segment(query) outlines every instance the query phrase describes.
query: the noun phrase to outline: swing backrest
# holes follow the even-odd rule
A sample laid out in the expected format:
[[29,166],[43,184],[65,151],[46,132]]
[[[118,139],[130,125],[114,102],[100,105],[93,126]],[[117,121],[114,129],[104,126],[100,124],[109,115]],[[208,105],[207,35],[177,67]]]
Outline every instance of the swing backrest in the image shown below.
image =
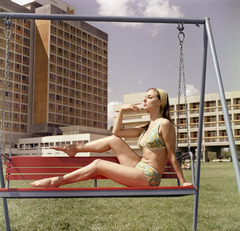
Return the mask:
[[[6,166],[6,173],[5,180],[37,180],[50,177],[56,176],[60,176],[71,172],[85,166],[89,164],[96,159],[100,159],[110,161],[115,163],[119,163],[117,157],[72,157],[74,158],[68,157],[45,157],[20,156],[16,157],[12,157],[11,160],[7,161]],[[177,179],[177,176],[169,160],[168,159],[165,169],[164,173],[163,178],[172,178]],[[107,179],[103,176],[99,176],[95,179]]]

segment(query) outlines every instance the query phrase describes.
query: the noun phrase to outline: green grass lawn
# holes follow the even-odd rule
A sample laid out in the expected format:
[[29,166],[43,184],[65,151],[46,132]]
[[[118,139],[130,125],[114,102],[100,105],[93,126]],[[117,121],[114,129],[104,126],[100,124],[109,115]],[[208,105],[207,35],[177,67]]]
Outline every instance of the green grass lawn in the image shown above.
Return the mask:
[[[56,231],[65,230],[84,230],[88,231],[93,230],[125,230],[137,231],[158,230],[170,231],[179,230],[192,230],[193,205],[194,197],[192,196],[175,198],[95,198],[73,199],[12,199],[8,200],[10,222],[12,231],[43,231],[52,230]],[[198,223],[198,230],[209,231],[215,230],[240,231],[240,200],[237,188],[237,185],[232,163],[214,163],[203,163],[201,169]],[[1,202],[0,217],[0,230],[5,230],[3,209]],[[11,185],[11,187],[29,187],[27,182],[18,181]],[[107,180],[103,180],[98,186],[116,186],[116,184]],[[187,180],[191,181],[191,170],[184,170],[184,174]],[[80,183],[76,186],[93,186],[93,181]],[[175,184],[175,181],[162,180],[162,185]]]

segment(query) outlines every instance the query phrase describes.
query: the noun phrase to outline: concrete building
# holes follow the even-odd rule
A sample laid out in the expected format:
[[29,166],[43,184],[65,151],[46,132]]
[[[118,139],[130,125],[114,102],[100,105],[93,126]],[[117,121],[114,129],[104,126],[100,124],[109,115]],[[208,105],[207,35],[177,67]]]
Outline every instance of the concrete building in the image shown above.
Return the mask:
[[[220,155],[221,149],[229,147],[228,139],[226,131],[220,99],[218,93],[205,94],[204,113],[203,135],[202,144],[203,160],[207,162],[208,158],[207,152],[211,151],[216,152]],[[179,142],[178,146],[180,151],[187,152],[187,137],[186,116],[188,119],[188,124],[190,143],[192,152],[194,153],[197,146],[198,125],[199,117],[199,107],[200,95],[187,97],[187,116],[185,113],[185,107],[184,100],[181,98],[179,118]],[[232,128],[237,150],[240,150],[240,90],[238,91],[225,92]],[[139,125],[149,121],[149,114],[143,110],[137,113],[131,112],[124,113],[123,127],[131,127]],[[124,104],[129,104],[142,101],[146,92],[140,92],[138,93],[133,93],[124,95]],[[177,124],[178,98],[170,98],[171,117],[175,125]],[[137,153],[141,154],[141,150],[138,148],[137,143],[138,137],[134,138],[126,138],[126,141]],[[114,105],[114,111],[118,112],[123,105]]]
[[[58,20],[54,21],[44,20],[12,19],[12,27],[13,32],[11,36],[10,49],[10,62],[11,108],[12,112],[11,116],[12,126],[11,130],[13,147],[17,147],[19,138],[37,136],[37,137],[63,134],[59,127],[70,126],[79,126],[97,129],[107,129],[107,107],[108,97],[107,93],[108,77],[108,35],[104,32],[96,28],[85,22],[65,21]],[[9,0],[0,0],[0,12],[32,13],[43,14],[74,14],[76,9],[63,1],[43,0],[33,0],[23,1],[25,5],[21,6]],[[2,20],[0,23],[0,105],[2,109],[5,68],[6,44],[6,37],[4,31],[6,27]],[[6,110],[5,117],[3,140],[3,148],[8,142],[8,113]]]
[[[85,144],[92,141],[103,138],[112,134],[113,133],[109,130],[97,128],[91,128],[84,126],[67,126],[63,127],[60,127],[61,131],[63,135],[51,136],[38,137],[24,138],[20,138],[16,148],[12,148],[12,156],[24,156],[28,155],[35,156],[49,156],[47,157],[56,156],[67,156],[65,152],[56,151],[50,148],[50,146],[55,146],[73,144]],[[110,150],[104,153],[86,152],[77,154],[76,156],[114,156],[114,151]],[[5,149],[5,154],[9,153],[9,149],[8,144]],[[6,159],[3,159],[4,164]]]
[[[71,144],[81,144],[83,145],[91,141],[103,138],[111,134],[111,131],[107,130],[100,129],[96,129],[78,126],[72,127],[62,127],[61,129],[64,135],[56,136],[49,136],[41,137],[27,138],[19,139],[19,147],[16,151],[18,156],[24,156],[29,155],[34,156],[67,156],[67,154],[63,152],[57,151],[50,149],[50,146],[55,146]],[[109,151],[102,153],[89,152],[79,153],[75,156],[113,156],[115,155],[111,149]],[[79,128],[81,130],[81,134],[77,133]],[[84,132],[84,128],[86,129]]]

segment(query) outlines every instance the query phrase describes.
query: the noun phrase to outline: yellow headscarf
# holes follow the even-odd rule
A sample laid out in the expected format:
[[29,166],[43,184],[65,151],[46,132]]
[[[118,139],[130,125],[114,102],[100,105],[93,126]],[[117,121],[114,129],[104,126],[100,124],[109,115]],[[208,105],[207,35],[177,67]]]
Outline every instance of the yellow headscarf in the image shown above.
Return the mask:
[[161,89],[157,89],[159,93],[161,99],[162,105],[161,103],[161,108],[164,109],[167,103],[168,96],[166,91],[165,91]]

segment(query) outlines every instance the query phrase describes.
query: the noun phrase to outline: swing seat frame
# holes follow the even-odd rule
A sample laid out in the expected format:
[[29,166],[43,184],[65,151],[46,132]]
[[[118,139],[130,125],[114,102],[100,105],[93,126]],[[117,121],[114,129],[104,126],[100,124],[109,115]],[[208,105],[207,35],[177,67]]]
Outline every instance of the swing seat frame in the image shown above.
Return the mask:
[[24,199],[37,198],[105,198],[128,197],[177,197],[191,195],[195,195],[198,191],[192,186],[169,186],[163,187],[165,186],[159,187],[108,187],[86,188],[58,188],[54,189],[50,188],[9,188],[11,189],[3,188],[0,189],[0,197],[4,198],[13,199],[21,199],[26,198]]

